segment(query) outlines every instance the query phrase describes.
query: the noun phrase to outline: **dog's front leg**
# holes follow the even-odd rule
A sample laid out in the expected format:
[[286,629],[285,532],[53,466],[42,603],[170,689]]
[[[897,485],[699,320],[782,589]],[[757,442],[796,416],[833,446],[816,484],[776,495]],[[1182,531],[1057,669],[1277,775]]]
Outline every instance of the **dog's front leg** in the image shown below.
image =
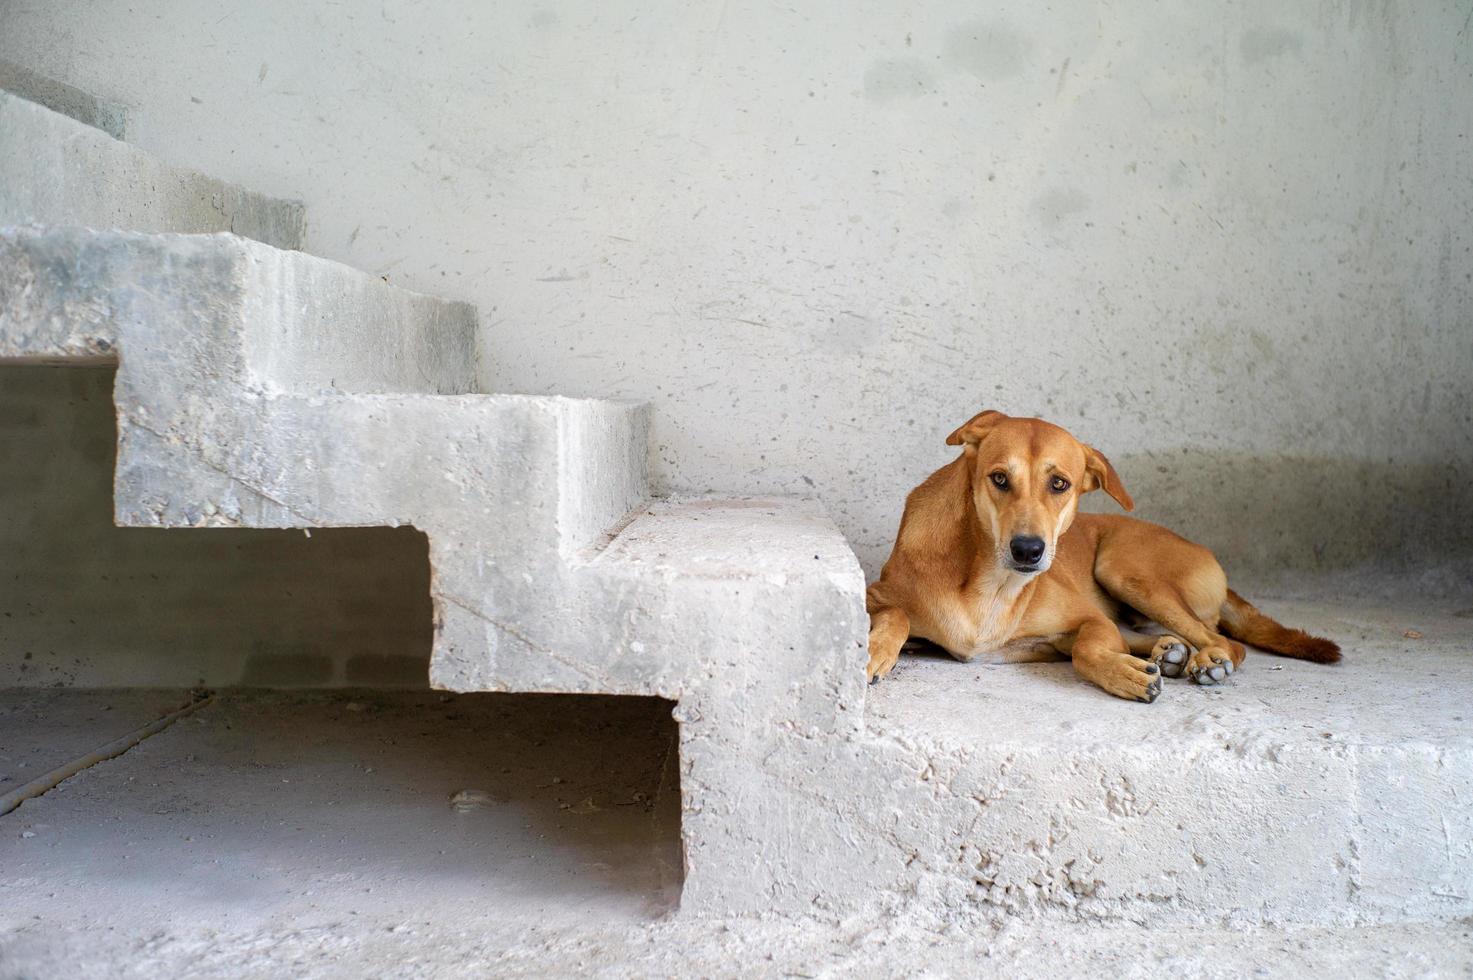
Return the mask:
[[889,673],[896,663],[903,645],[909,637],[910,622],[908,614],[902,609],[891,606],[874,609],[871,613],[871,628],[869,634],[869,656],[866,674],[868,681],[873,682]]
[[1056,647],[1070,654],[1077,673],[1107,692],[1123,698],[1149,703],[1155,700],[1161,689],[1160,669],[1155,663],[1132,657],[1116,624],[1107,619],[1088,619],[1070,635],[1055,642]]

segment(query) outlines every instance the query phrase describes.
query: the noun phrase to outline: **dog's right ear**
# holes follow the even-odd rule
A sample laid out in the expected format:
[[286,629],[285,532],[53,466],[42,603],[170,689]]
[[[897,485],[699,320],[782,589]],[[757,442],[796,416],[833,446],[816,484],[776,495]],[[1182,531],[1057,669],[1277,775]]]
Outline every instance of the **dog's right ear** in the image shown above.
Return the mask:
[[982,440],[997,423],[1007,418],[1003,413],[993,410],[986,410],[973,417],[950,434],[945,441],[947,445],[966,445],[974,446]]

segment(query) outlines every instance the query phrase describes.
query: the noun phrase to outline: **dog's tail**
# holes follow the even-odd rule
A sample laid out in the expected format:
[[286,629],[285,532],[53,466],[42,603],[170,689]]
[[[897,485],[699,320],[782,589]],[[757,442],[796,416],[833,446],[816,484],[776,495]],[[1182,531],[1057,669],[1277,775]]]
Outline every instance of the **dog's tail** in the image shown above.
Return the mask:
[[1301,630],[1287,627],[1268,617],[1235,592],[1229,590],[1220,611],[1219,630],[1228,636],[1262,649],[1290,657],[1325,664],[1335,663],[1341,660],[1340,646],[1329,640],[1313,636]]

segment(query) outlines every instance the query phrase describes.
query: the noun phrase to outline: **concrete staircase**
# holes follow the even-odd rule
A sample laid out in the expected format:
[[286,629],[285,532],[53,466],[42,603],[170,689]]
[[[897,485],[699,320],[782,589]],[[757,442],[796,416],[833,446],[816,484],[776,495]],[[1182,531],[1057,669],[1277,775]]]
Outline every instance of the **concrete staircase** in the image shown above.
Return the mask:
[[853,555],[818,506],[794,499],[652,500],[647,480],[646,407],[621,402],[482,394],[474,391],[476,314],[470,307],[405,292],[362,272],[294,251],[302,225],[300,208],[177,171],[72,119],[8,95],[1,97],[0,230],[0,360],[117,360],[115,520],[133,527],[301,527],[415,525],[429,537],[435,614],[431,683],[446,690],[658,695],[679,702],[687,875],[683,900],[689,908],[765,908],[780,876],[803,876],[801,851],[769,853],[789,829],[753,761],[774,755],[796,731],[833,737],[856,730],[862,697],[863,579]]
[[[1382,620],[1368,632],[1323,607],[1305,607],[1299,619],[1347,643],[1348,664],[1335,670],[1259,657],[1221,690],[1178,685],[1149,707],[1113,700],[1073,678],[1066,665],[1002,668],[911,660],[865,700],[863,574],[843,539],[815,504],[787,499],[653,499],[646,469],[646,407],[626,403],[476,392],[474,309],[395,289],[372,276],[299,252],[302,210],[168,167],[80,122],[0,93],[0,359],[117,361],[116,521],[148,527],[315,527],[412,524],[429,535],[435,614],[431,683],[445,690],[655,694],[678,702],[687,911],[727,914],[925,907],[936,912],[1031,912],[1147,922],[1353,923],[1456,918],[1473,914],[1473,745],[1459,711],[1470,689],[1467,621],[1444,615],[1413,671],[1403,666],[1408,645]],[[1372,723],[1388,692],[1418,708],[1412,736],[1402,715]]]

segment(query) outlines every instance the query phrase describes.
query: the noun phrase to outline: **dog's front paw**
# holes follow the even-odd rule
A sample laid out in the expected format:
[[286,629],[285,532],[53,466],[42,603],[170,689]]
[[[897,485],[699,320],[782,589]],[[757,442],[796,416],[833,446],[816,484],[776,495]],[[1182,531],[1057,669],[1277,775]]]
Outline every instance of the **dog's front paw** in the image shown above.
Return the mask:
[[899,659],[899,648],[892,651],[871,651],[866,669],[866,677],[868,682],[872,684],[892,671]]
[[1107,657],[1090,671],[1089,678],[1107,692],[1119,697],[1144,703],[1152,703],[1159,696],[1161,689],[1161,674],[1157,665],[1127,654],[1123,653]]

